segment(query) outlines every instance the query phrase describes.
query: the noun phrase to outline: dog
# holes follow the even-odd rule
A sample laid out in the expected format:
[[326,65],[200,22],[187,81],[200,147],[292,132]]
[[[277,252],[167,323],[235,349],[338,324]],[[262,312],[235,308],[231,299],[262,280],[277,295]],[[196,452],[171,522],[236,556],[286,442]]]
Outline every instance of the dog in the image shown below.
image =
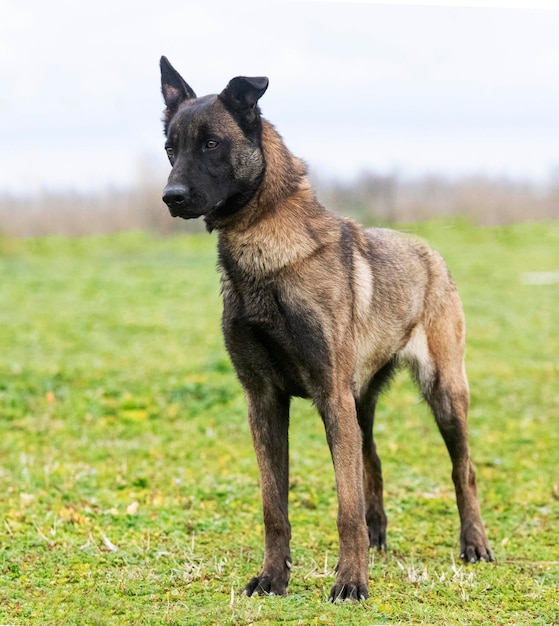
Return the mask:
[[285,595],[292,566],[288,512],[288,433],[290,400],[293,396],[311,399],[322,417],[334,467],[338,501],[339,562],[329,601],[368,598],[368,547],[386,549],[386,525],[381,467],[372,432],[376,402],[398,365],[407,364],[436,420],[450,456],[460,522],[460,551],[465,562],[493,561],[480,513],[474,469],[470,458],[467,429],[469,390],[464,364],[465,320],[457,289],[441,256],[425,243],[389,229],[364,229],[354,221],[328,211],[319,203],[308,180],[305,164],[288,150],[275,128],[262,117],[258,102],[269,85],[266,77],[236,77],[217,95],[198,97],[164,56],[160,60],[162,93],[166,107],[163,118],[166,150],[172,168],[162,196],[172,216],[186,219],[203,218],[208,231],[217,231],[223,303],[222,329],[227,349],[246,397],[250,427],[259,468],[265,532],[265,553],[262,571],[245,586],[246,595]]

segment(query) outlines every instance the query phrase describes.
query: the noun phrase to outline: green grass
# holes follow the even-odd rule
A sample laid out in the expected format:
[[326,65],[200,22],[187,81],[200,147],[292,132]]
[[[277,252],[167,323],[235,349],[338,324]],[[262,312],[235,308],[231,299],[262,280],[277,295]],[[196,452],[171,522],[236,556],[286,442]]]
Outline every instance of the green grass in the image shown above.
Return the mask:
[[263,533],[257,470],[245,416],[244,399],[223,348],[219,322],[221,311],[213,235],[156,239],[140,234],[70,239],[0,240],[0,625],[177,624],[543,624],[558,623],[559,556],[557,534],[559,522],[559,284],[526,284],[524,273],[559,270],[559,222],[486,229],[438,222],[406,227],[428,239],[446,257],[462,295],[468,319],[468,367],[472,397],[470,433],[483,513],[497,563],[465,566],[458,562],[458,523],[447,455],[434,423],[405,374],[400,375],[378,409],[377,438],[385,473],[389,552],[370,556],[370,599],[364,603],[327,604],[337,554],[336,507],[333,473],[320,420],[307,402],[294,402],[291,435],[291,510],[294,568],[287,598],[245,598],[241,588],[261,567]]

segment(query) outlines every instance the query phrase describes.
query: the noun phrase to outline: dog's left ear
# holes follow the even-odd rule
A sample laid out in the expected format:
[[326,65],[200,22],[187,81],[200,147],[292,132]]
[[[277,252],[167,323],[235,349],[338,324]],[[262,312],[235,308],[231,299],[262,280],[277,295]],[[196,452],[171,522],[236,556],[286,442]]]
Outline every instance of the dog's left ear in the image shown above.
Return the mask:
[[259,115],[257,103],[267,89],[269,82],[267,77],[244,77],[240,76],[232,79],[221,93],[219,97],[230,111],[240,116],[241,120],[249,125],[253,123],[258,119]]
[[245,77],[239,76],[231,80],[220,95],[220,98],[235,108],[241,110],[254,107],[257,102],[267,89],[269,81],[267,77]]

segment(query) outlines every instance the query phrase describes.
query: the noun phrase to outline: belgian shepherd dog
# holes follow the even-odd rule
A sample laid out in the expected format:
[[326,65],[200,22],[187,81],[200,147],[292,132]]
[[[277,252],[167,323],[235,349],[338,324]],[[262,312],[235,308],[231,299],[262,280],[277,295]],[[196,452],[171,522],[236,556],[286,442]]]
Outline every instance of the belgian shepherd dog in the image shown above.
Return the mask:
[[364,229],[352,220],[333,214],[320,205],[308,180],[305,164],[289,151],[272,125],[261,116],[258,102],[268,87],[267,77],[236,77],[217,95],[198,97],[164,56],[160,61],[164,112],[165,147],[172,169],[162,195],[171,215],[187,219],[203,217],[208,231],[218,231],[218,262],[221,273],[223,304],[222,327],[225,343],[246,397],[250,427],[259,467],[265,531],[265,553],[262,571],[246,584],[245,594],[286,594],[292,564],[288,512],[288,434],[290,399],[295,396],[311,399],[322,418],[334,466],[338,501],[339,562],[329,600],[368,598],[368,547],[385,549],[387,520],[384,509],[381,464],[372,435],[375,407],[380,394],[398,365],[407,364],[436,420],[450,456],[460,522],[460,551],[464,561],[493,560],[480,514],[474,470],[468,448],[467,421],[469,390],[464,364],[465,320],[456,287],[441,256],[423,242],[388,229]]

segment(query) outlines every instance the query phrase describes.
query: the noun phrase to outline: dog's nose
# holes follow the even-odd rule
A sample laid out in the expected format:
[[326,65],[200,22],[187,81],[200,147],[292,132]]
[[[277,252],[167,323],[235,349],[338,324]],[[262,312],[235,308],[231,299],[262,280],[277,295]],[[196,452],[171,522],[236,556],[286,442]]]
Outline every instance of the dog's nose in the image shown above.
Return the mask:
[[170,209],[175,208],[179,209],[185,206],[189,195],[189,189],[187,185],[181,184],[169,184],[164,189],[162,198],[164,202]]

